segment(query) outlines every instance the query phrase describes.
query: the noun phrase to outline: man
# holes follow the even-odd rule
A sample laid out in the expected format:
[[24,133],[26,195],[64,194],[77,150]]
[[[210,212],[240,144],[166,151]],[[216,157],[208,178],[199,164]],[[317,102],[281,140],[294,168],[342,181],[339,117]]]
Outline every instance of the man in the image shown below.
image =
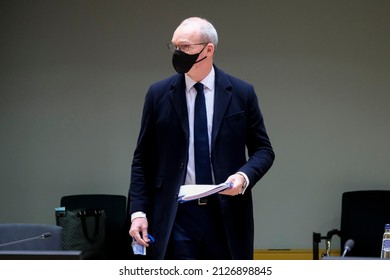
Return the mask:
[[[170,47],[173,52],[172,63],[178,74],[156,83],[150,87],[145,99],[141,128],[133,160],[129,194],[130,212],[132,221],[129,233],[137,243],[150,247],[153,259],[253,259],[254,227],[251,189],[270,168],[274,159],[274,153],[264,125],[263,119],[253,87],[247,83],[224,73],[213,64],[213,57],[218,41],[217,32],[211,23],[204,19],[193,17],[183,21],[174,32]],[[225,182],[232,182],[232,187],[217,194],[201,199],[183,203],[178,203],[178,194],[181,184],[219,184]],[[198,123],[202,117],[197,116],[201,110],[206,122],[203,126],[206,130],[206,147],[202,152],[207,154],[203,164],[198,165],[200,154],[198,140]],[[197,109],[197,96],[205,98],[205,109]],[[206,179],[201,178],[200,169],[208,169]],[[149,245],[148,233],[155,238],[155,242]]]

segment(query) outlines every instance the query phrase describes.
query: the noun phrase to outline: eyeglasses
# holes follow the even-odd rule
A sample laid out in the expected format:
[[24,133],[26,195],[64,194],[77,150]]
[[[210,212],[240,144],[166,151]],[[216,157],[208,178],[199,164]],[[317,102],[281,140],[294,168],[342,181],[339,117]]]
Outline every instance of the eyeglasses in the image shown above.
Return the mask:
[[167,45],[169,50],[172,52],[174,52],[176,50],[180,50],[184,52],[187,52],[193,49],[193,46],[201,45],[205,45],[209,43],[204,43],[190,44],[186,44],[176,45],[172,43],[168,43]]

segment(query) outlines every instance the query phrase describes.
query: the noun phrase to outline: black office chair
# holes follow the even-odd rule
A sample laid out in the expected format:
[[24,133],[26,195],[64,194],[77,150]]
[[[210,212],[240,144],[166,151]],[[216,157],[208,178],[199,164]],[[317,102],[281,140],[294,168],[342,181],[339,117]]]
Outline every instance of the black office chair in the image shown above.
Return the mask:
[[13,250],[34,251],[57,251],[62,250],[62,228],[56,225],[44,224],[22,223],[8,223],[4,224],[0,224],[0,250],[15,251]]
[[83,194],[79,195],[70,195],[62,197],[60,205],[68,210],[85,209],[104,209],[106,214],[106,226],[105,230],[106,234],[106,253],[107,259],[128,259],[131,249],[129,241],[127,216],[126,212],[127,202],[127,198],[122,195],[98,194]]
[[354,246],[347,254],[347,256],[354,257],[365,257],[380,258],[381,244],[385,224],[390,222],[390,190],[363,190],[361,191],[352,191],[343,193],[342,198],[341,221],[340,230],[336,229],[331,230],[324,237],[319,233],[313,232],[313,259],[319,260],[319,244],[322,240],[326,240],[326,250],[322,257],[328,257],[331,253],[331,247],[332,237],[336,235],[340,237],[340,252],[343,253],[345,244],[350,239],[354,241]]

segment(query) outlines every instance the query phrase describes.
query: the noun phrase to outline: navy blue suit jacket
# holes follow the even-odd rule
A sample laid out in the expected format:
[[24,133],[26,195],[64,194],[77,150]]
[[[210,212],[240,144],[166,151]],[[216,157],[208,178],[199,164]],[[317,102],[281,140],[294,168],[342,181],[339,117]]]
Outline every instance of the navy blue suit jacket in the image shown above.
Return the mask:
[[[177,74],[154,84],[150,87],[145,98],[141,127],[136,149],[133,157],[130,189],[129,193],[130,213],[141,210],[147,214],[149,225],[149,232],[155,237],[156,241],[152,247],[154,259],[164,259],[178,204],[177,197],[180,185],[184,184],[188,159],[189,129],[185,90],[185,79],[183,74]],[[250,183],[244,195],[233,196],[219,195],[220,203],[230,250],[233,259],[253,259],[254,230],[253,209],[251,189],[270,168],[274,159],[274,153],[266,131],[256,95],[253,86],[243,81],[229,75],[214,66],[215,70],[215,94],[213,122],[211,145],[211,158],[216,185],[225,181],[228,177],[238,171],[243,171],[248,176]]]

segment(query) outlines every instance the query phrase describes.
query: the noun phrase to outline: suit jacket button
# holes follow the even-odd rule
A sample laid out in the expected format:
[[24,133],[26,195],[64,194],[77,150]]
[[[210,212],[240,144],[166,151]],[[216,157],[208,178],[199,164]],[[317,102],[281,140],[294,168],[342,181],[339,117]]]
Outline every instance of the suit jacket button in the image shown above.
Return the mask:
[[180,165],[180,169],[184,169],[184,164],[183,161]]

